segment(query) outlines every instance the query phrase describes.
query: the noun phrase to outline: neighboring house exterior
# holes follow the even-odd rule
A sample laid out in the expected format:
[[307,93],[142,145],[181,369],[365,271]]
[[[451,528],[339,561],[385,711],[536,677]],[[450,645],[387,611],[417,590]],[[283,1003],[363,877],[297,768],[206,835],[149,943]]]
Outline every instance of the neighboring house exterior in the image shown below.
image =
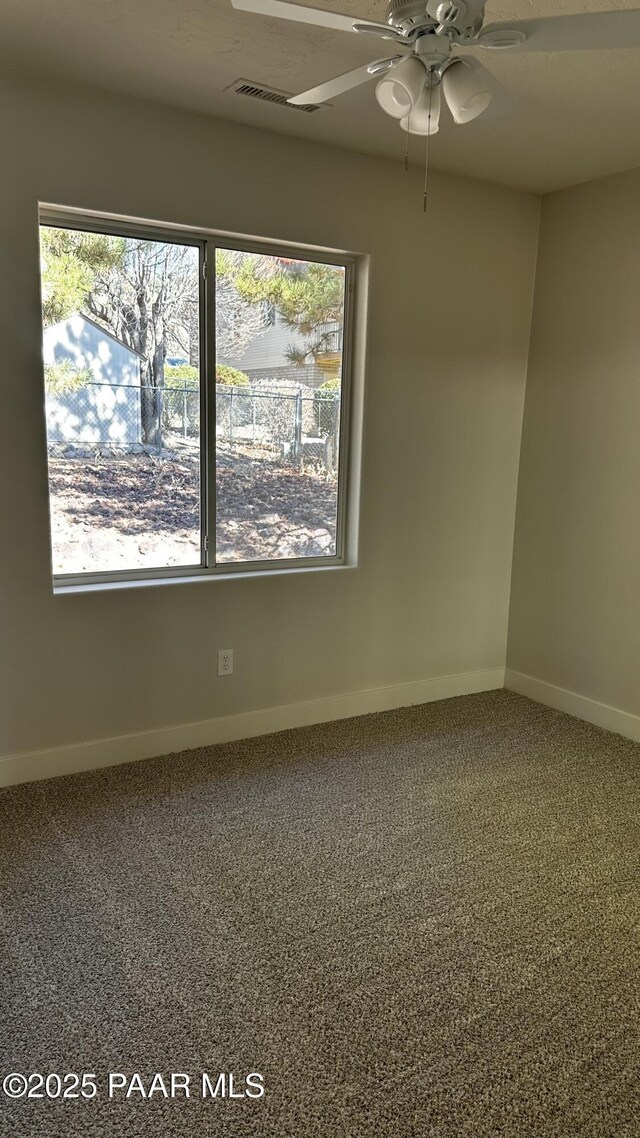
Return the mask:
[[308,351],[308,341],[289,327],[277,311],[273,310],[267,327],[256,336],[244,350],[233,358],[225,358],[222,362],[243,371],[252,380],[289,380],[316,390],[328,377],[339,374],[342,343],[342,332],[338,324],[332,325],[326,351],[317,362],[309,356],[309,362],[302,366],[291,363],[286,354],[288,348],[292,347],[303,352]]
[[142,356],[88,317],[78,313],[45,329],[43,335],[43,358],[45,365],[63,364],[67,360],[76,370],[90,373],[91,381],[59,393],[48,393],[46,398],[48,443],[103,444],[126,447],[141,442],[140,382]]

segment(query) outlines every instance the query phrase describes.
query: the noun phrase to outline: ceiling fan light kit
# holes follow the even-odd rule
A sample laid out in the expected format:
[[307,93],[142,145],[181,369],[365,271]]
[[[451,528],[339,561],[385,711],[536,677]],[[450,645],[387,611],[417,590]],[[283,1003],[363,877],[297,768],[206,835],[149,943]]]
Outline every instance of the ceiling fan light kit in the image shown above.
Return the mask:
[[492,101],[493,93],[487,84],[475,73],[471,63],[458,59],[445,69],[442,81],[444,96],[455,123],[460,126],[472,121],[484,112]]
[[400,120],[400,125],[402,129],[412,135],[422,136],[433,135],[438,133],[441,107],[441,91],[439,85],[431,87],[425,84],[418,98],[407,116]]
[[485,0],[389,0],[385,25],[281,0],[230,0],[234,8],[266,16],[393,41],[400,54],[358,68],[287,100],[296,106],[318,105],[381,75],[374,94],[382,110],[397,121],[404,132],[429,137],[439,129],[441,101],[440,88],[456,125],[468,124],[483,114],[500,86],[491,73],[466,51],[546,52],[600,50],[640,47],[640,8],[538,18],[485,25]]
[[379,81],[376,87],[376,98],[381,108],[392,118],[401,119],[410,113],[422,92],[425,82],[425,69],[418,57],[413,55],[403,59],[401,63],[394,65],[384,78]]

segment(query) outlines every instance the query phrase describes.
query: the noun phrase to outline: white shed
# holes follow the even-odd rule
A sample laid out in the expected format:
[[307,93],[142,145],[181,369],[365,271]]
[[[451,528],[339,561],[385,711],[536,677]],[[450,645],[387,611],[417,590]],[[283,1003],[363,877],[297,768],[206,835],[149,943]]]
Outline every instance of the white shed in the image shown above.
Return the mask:
[[45,365],[61,364],[67,361],[80,371],[89,372],[90,381],[68,391],[46,395],[48,443],[106,444],[123,448],[141,442],[140,382],[142,357],[122,341],[85,315],[75,314],[46,329],[43,334],[43,358]]

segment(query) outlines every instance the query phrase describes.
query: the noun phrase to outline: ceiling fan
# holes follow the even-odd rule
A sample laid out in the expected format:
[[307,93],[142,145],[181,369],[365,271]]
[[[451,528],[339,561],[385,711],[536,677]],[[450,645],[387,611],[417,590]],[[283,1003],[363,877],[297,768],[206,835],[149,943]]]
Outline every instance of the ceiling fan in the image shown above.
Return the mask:
[[325,102],[377,77],[376,97],[383,111],[399,121],[401,128],[411,134],[426,135],[438,132],[442,92],[456,124],[470,123],[487,109],[498,85],[492,74],[475,58],[457,53],[472,50],[528,52],[548,52],[615,49],[640,46],[640,9],[610,11],[485,24],[485,0],[389,0],[385,24],[278,0],[231,0],[235,9],[335,30],[372,35],[392,42],[397,54],[365,65],[288,99],[290,103],[300,105]]

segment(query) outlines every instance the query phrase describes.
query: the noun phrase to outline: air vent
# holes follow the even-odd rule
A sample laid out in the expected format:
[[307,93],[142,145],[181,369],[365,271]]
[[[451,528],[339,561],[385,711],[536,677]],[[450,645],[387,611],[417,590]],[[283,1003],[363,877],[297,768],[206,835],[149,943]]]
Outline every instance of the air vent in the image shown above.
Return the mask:
[[292,96],[287,93],[267,88],[240,78],[227,89],[237,94],[285,107],[290,110],[301,111],[307,113],[312,113],[320,109],[320,104],[297,105],[288,103],[287,99]]

